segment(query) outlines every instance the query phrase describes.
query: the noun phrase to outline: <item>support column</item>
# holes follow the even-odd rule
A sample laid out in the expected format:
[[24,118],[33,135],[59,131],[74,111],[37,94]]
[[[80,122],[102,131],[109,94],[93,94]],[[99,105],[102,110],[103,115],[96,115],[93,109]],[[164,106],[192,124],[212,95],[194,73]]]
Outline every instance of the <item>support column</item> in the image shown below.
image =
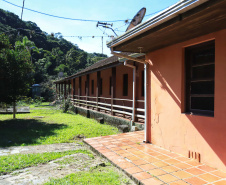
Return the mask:
[[100,93],[100,79],[101,73],[99,70],[97,73],[97,81],[96,94],[96,108],[98,112],[99,110],[98,105]]
[[149,71],[149,67],[148,63],[146,64],[144,64],[144,91],[145,113],[145,133],[144,142],[150,142],[151,144],[151,113],[149,112],[151,109],[151,104],[150,106],[151,98],[151,75]]
[[59,91],[58,92],[58,98],[60,98],[61,91],[60,84],[58,84]]
[[61,84],[61,90],[62,94],[61,92],[62,96],[63,98],[64,96],[64,92],[63,87],[64,89],[63,85],[63,81]]
[[55,84],[56,86],[56,99],[58,99],[58,90],[57,83]]
[[132,115],[133,113],[132,118],[133,123],[135,120],[135,115],[136,109],[135,111],[136,107],[135,104],[136,106],[136,67],[134,67],[133,70],[133,111]]
[[112,70],[111,85],[111,115],[114,115],[113,108],[114,110],[113,105],[115,104],[115,100],[114,99],[116,95],[116,91],[115,93],[116,87],[116,67],[113,67]]
[[75,96],[74,98],[75,94],[75,77],[73,80],[73,91],[72,96],[74,100]]
[[[139,63],[138,65],[135,61],[134,64],[136,67],[136,85],[135,92],[136,90],[135,102],[135,107],[138,108],[139,108],[139,102],[136,101],[137,99],[138,101],[138,94],[141,94],[138,92],[142,90],[139,88],[140,82],[140,78],[142,78],[139,70]],[[138,121],[138,118],[135,116],[134,121]],[[135,108],[135,114],[136,116],[137,112]]]
[[86,108],[88,108],[87,104],[89,93],[89,74],[87,74],[86,77]]
[[64,82],[64,98],[66,99],[67,94],[66,93],[66,82]]
[[[78,93],[78,100],[80,100],[81,92],[81,77],[80,75],[79,80]],[[78,102],[80,103],[80,101]],[[78,105],[80,106],[80,104]]]
[[70,81],[69,79],[68,84],[68,93],[67,93],[70,98],[71,93],[70,90],[70,84],[71,86]]

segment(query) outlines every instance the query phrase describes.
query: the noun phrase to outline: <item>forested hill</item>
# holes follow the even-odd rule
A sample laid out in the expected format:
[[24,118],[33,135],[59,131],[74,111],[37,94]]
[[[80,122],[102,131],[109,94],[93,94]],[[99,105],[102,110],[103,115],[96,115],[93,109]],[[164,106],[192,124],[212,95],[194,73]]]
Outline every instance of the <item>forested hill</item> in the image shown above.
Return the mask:
[[60,33],[48,34],[39,28],[36,23],[29,21],[23,21],[16,15],[10,12],[0,9],[0,34],[3,33],[8,36],[12,45],[18,40],[22,41],[24,36],[27,36],[29,40],[33,41],[38,49],[38,53],[31,50],[32,58],[32,62],[34,65],[35,71],[34,78],[36,83],[41,83],[46,81],[50,78],[56,78],[59,72],[63,72],[65,77],[73,74],[86,67],[98,61],[107,57],[107,55],[103,55],[98,53],[88,53],[82,50],[76,45],[64,39]]

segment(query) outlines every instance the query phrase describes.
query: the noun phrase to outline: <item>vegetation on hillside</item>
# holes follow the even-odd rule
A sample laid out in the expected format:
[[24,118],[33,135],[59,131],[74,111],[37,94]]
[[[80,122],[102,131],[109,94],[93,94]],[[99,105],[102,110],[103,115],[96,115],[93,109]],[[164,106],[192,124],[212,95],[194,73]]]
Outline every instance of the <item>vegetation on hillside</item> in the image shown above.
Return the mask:
[[[38,27],[36,23],[29,21],[24,21],[20,20],[18,16],[10,12],[0,9],[0,34],[4,33],[9,39],[11,44],[14,45],[14,43],[18,41],[22,41],[25,36],[34,43],[37,48],[36,51],[31,48],[28,48],[30,52],[31,56],[32,63],[34,66],[34,83],[43,84],[41,83],[49,84],[44,86],[42,96],[44,96],[48,99],[51,94],[49,93],[51,85],[52,85],[52,81],[57,79],[59,72],[63,72],[65,77],[73,74],[98,61],[107,57],[107,55],[96,53],[88,53],[79,48],[77,45],[70,42],[66,40],[62,37],[61,33],[49,34],[43,31]],[[50,94],[46,97],[46,91]]]

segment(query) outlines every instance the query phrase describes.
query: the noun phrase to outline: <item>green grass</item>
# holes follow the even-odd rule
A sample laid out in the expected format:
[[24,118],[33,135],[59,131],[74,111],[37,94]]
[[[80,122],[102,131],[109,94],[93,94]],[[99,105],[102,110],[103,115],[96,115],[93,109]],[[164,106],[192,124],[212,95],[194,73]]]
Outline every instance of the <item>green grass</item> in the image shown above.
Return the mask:
[[84,150],[69,150],[71,151],[57,152],[38,153],[36,154],[17,154],[5,156],[0,156],[0,175],[9,173],[16,170],[21,169],[28,167],[35,166],[39,164],[43,164],[48,162],[62,157],[65,156],[77,153],[81,153],[88,154],[92,159],[93,157],[93,156],[90,151]]
[[44,184],[46,185],[75,185],[73,184],[82,185],[104,185],[102,184],[109,185],[115,185],[128,184],[128,179],[124,178],[123,176],[113,169],[111,165],[109,165],[105,167],[100,167],[89,170],[91,171],[83,172],[76,172],[78,173],[68,175],[63,178],[57,179],[52,179],[48,182]]
[[[60,110],[56,110],[50,107],[49,109],[31,109],[31,114],[16,114],[17,119],[13,120],[11,114],[4,115],[0,115],[0,147],[12,146],[29,145],[51,144],[56,143],[60,143],[75,142],[78,138],[75,136],[82,135],[87,138],[101,136],[116,134],[118,133],[118,128],[105,124],[100,124],[95,120],[91,119],[78,115],[68,113],[64,113]],[[33,118],[37,116],[44,116],[44,118]]]

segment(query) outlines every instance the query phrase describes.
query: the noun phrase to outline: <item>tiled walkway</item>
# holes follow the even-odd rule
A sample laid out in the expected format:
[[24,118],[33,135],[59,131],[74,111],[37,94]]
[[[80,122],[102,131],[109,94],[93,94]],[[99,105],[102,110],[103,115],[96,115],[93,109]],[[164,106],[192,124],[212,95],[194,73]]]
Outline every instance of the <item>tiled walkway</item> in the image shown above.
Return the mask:
[[197,185],[207,184],[222,185],[226,185],[226,173],[217,170],[213,168],[203,164],[197,162],[193,160],[168,151],[158,147],[151,144],[146,144],[142,142],[144,137],[144,131],[140,131],[136,132],[132,132],[115,135],[92,138],[83,140],[88,144],[94,149],[111,161],[115,165],[123,170],[132,178],[138,183],[148,185],[159,185],[163,184],[178,185],[188,184]]

